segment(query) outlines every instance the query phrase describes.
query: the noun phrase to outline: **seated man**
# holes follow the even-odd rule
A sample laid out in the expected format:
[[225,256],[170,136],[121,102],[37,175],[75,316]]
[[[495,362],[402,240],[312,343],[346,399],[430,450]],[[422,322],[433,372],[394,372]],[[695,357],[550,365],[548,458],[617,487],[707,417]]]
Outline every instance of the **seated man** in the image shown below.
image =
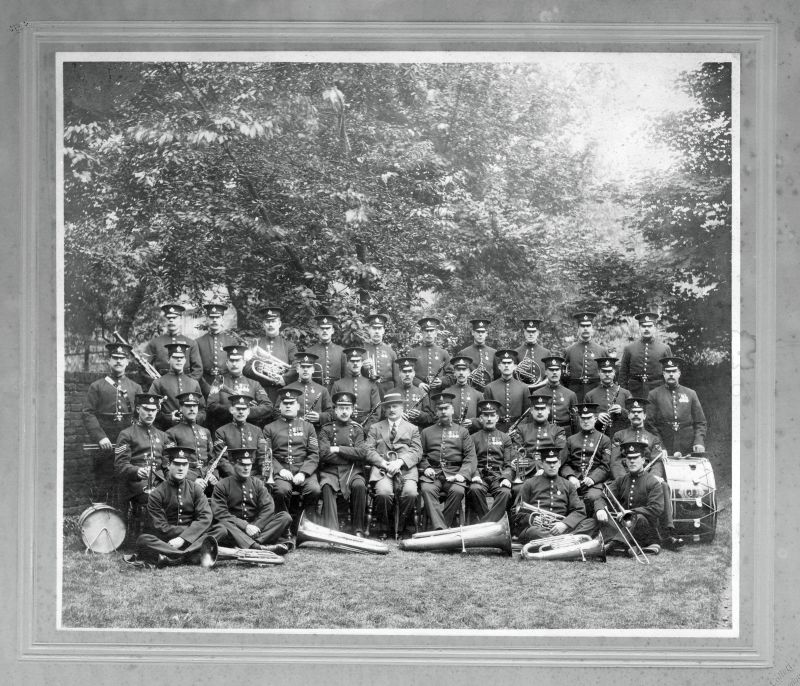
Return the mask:
[[398,534],[403,535],[408,521],[408,515],[412,512],[417,498],[418,466],[421,456],[421,444],[418,428],[403,418],[404,406],[402,397],[398,392],[387,393],[382,404],[385,412],[385,419],[371,426],[366,438],[367,460],[372,467],[369,479],[374,489],[374,513],[383,526],[383,536],[394,527],[389,524],[395,498],[399,497],[399,511]]
[[121,507],[125,513],[127,506],[130,501],[146,505],[149,492],[164,478],[163,465],[163,450],[168,440],[167,435],[153,426],[159,404],[159,396],[138,393],[135,400],[136,404],[137,419],[134,424],[120,432],[115,449],[114,476],[120,484]]
[[251,476],[256,451],[245,448],[229,450],[230,457],[235,474],[219,481],[214,488],[211,504],[212,511],[215,522],[222,525],[227,533],[219,542],[235,547],[245,549],[251,548],[265,550],[283,555],[293,548],[290,533],[291,517],[288,512],[276,512],[274,502],[262,480]]
[[322,492],[323,506],[322,514],[324,527],[335,530],[339,530],[337,500],[338,492],[349,504],[353,529],[355,534],[361,536],[365,531],[367,491],[365,474],[367,450],[363,431],[359,425],[351,420],[355,398],[351,393],[341,392],[333,397],[334,421],[324,425],[319,434],[319,447],[320,461],[319,480]]
[[190,456],[190,463],[187,478],[191,481],[197,481],[208,497],[211,493],[218,477],[218,473],[210,475],[207,482],[205,476],[214,455],[211,433],[204,427],[198,425],[196,421],[199,408],[199,394],[191,393],[183,393],[178,396],[181,418],[181,422],[167,430],[167,437],[172,444],[194,447],[194,451]]
[[[624,510],[616,520],[619,527],[627,527],[645,553],[657,555],[660,551],[660,539],[657,527],[665,506],[664,495],[660,482],[652,474],[644,471],[644,452],[647,444],[636,442],[624,443],[621,450],[628,467],[628,473],[608,483],[608,488]],[[628,547],[623,538],[609,519],[614,513],[609,511],[609,502],[610,496],[604,495],[595,501],[594,506],[596,520],[606,543],[606,551],[610,553]]]
[[301,494],[303,512],[312,517],[321,494],[321,490],[316,473],[319,461],[318,440],[316,432],[310,423],[297,417],[299,408],[297,400],[302,391],[291,388],[283,388],[278,393],[280,418],[265,427],[263,433],[266,443],[267,455],[271,457],[275,482],[273,494],[276,510],[288,512],[292,493],[297,490]]
[[523,503],[541,509],[542,513],[531,512],[518,507],[514,517],[514,532],[522,543],[537,539],[569,533],[578,534],[591,534],[595,527],[594,521],[586,516],[585,508],[574,484],[558,474],[560,466],[560,449],[548,448],[542,451],[543,473],[526,480],[520,490],[517,505]]
[[[453,393],[440,393],[431,398],[437,413],[437,423],[423,430],[421,435],[423,456],[420,462],[420,489],[429,524],[429,529],[435,530],[453,527],[456,516],[459,512],[468,484],[476,469],[475,447],[467,429],[453,422]],[[446,496],[444,508],[440,501],[442,494]]]
[[[266,443],[261,429],[247,421],[252,408],[253,397],[245,394],[230,395],[228,399],[230,415],[233,421],[223,425],[216,430],[214,437],[214,456],[218,456],[223,448],[227,447],[229,452],[235,449],[247,448],[255,451],[255,473],[265,481],[268,479],[269,465],[266,464]],[[230,463],[224,455],[218,465],[218,471],[221,477],[232,476],[234,472]]]
[[186,478],[189,465],[188,456],[194,449],[184,446],[174,446],[167,449],[168,477],[150,493],[146,506],[151,519],[151,531],[140,535],[136,542],[136,558],[142,562],[154,563],[159,566],[201,562],[201,556],[209,544],[205,541],[209,536],[218,541],[225,535],[225,529],[219,524],[212,524],[212,513],[209,503],[200,486]]
[[[482,400],[478,404],[482,428],[471,435],[476,451],[477,469],[471,480],[466,496],[467,524],[501,521],[511,502],[511,463],[513,456],[511,440],[508,435],[496,429],[502,404],[497,401],[491,400]],[[487,495],[494,499],[492,509],[488,507]]]

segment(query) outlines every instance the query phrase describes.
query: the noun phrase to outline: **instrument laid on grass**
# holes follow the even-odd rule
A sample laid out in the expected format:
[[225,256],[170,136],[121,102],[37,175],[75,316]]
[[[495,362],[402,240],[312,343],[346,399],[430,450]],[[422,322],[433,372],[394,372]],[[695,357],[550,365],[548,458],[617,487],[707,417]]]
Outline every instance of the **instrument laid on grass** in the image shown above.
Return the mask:
[[603,494],[608,504],[608,508],[609,520],[617,531],[629,550],[631,554],[639,564],[650,564],[650,560],[636,539],[631,529],[631,523],[633,514],[630,510],[625,510],[619,501],[605,482],[602,485]]
[[488,522],[434,531],[413,534],[411,538],[399,542],[400,549],[414,551],[438,551],[459,550],[465,554],[467,548],[499,548],[507,555],[512,555],[512,546],[510,525],[507,514],[498,522]]
[[105,503],[93,503],[90,507],[83,511],[79,518],[78,523],[82,541],[86,547],[86,552],[90,551],[98,553],[111,553],[118,549],[125,539],[126,531],[126,524],[125,519],[120,511]]
[[298,523],[296,543],[299,548],[303,543],[312,542],[326,543],[330,548],[351,552],[366,554],[388,554],[389,550],[388,546],[384,543],[340,532],[314,523],[307,519],[303,512]]
[[710,543],[715,538],[717,516],[716,491],[715,479],[712,467],[708,459],[700,456],[679,458],[663,458],[666,477],[671,493],[671,502],[674,525],[677,535],[689,538],[694,542]]
[[565,516],[553,512],[521,501],[517,508],[517,513],[524,512],[529,512],[528,526],[536,526],[545,529],[549,529],[555,524],[564,520]]
[[280,565],[285,563],[285,559],[273,552],[269,551],[250,548],[248,549],[224,547],[218,545],[218,551],[216,561],[234,560],[237,564],[243,564],[261,566]]
[[602,535],[595,539],[586,534],[565,534],[558,536],[553,536],[530,541],[523,546],[520,552],[521,558],[525,560],[579,560],[586,561],[591,558],[597,558],[602,562],[606,562],[606,557]]
[[131,354],[150,378],[154,380],[160,378],[161,375],[152,363],[151,363],[145,358],[143,354],[138,351],[125,340],[118,331],[114,330],[113,334],[119,342],[131,348]]

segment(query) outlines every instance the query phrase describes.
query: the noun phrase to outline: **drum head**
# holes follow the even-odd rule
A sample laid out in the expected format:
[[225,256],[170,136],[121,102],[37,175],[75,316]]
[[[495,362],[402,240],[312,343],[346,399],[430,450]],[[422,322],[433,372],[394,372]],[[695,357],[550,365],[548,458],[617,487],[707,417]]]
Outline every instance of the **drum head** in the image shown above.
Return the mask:
[[84,511],[80,516],[79,523],[82,540],[87,549],[99,553],[112,553],[124,542],[126,530],[125,521],[120,512],[108,505],[102,504],[96,504]]
[[717,519],[716,490],[714,475],[710,462],[705,458],[694,458],[664,459],[665,471],[671,494],[674,525],[677,534],[690,541],[710,543],[714,539]]

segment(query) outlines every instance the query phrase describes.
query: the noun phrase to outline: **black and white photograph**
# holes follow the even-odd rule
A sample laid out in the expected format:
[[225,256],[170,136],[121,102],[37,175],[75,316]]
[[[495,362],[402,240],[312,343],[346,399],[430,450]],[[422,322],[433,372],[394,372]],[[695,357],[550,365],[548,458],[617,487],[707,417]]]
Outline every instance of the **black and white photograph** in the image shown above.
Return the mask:
[[731,53],[647,52],[323,52],[57,54],[58,322],[58,628],[147,630],[528,632],[557,635],[590,630],[596,636],[736,636],[738,631],[739,307],[739,55]]

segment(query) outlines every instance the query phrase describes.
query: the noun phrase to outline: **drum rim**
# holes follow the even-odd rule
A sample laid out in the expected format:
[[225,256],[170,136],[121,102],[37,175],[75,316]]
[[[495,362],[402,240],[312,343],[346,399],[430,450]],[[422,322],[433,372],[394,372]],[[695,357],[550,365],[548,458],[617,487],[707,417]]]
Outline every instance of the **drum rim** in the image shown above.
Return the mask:
[[97,507],[93,504],[83,512],[79,518],[78,524],[80,528],[81,539],[86,548],[95,552],[113,552],[111,551],[97,551],[92,545],[97,540],[97,536],[90,545],[86,531],[86,525],[87,520],[91,515],[103,512],[110,516],[110,519],[116,518],[121,527],[121,539],[117,541],[113,531],[105,527],[113,546],[113,551],[117,550],[124,542],[127,532],[127,526],[122,513],[111,505],[105,504],[101,507]]

